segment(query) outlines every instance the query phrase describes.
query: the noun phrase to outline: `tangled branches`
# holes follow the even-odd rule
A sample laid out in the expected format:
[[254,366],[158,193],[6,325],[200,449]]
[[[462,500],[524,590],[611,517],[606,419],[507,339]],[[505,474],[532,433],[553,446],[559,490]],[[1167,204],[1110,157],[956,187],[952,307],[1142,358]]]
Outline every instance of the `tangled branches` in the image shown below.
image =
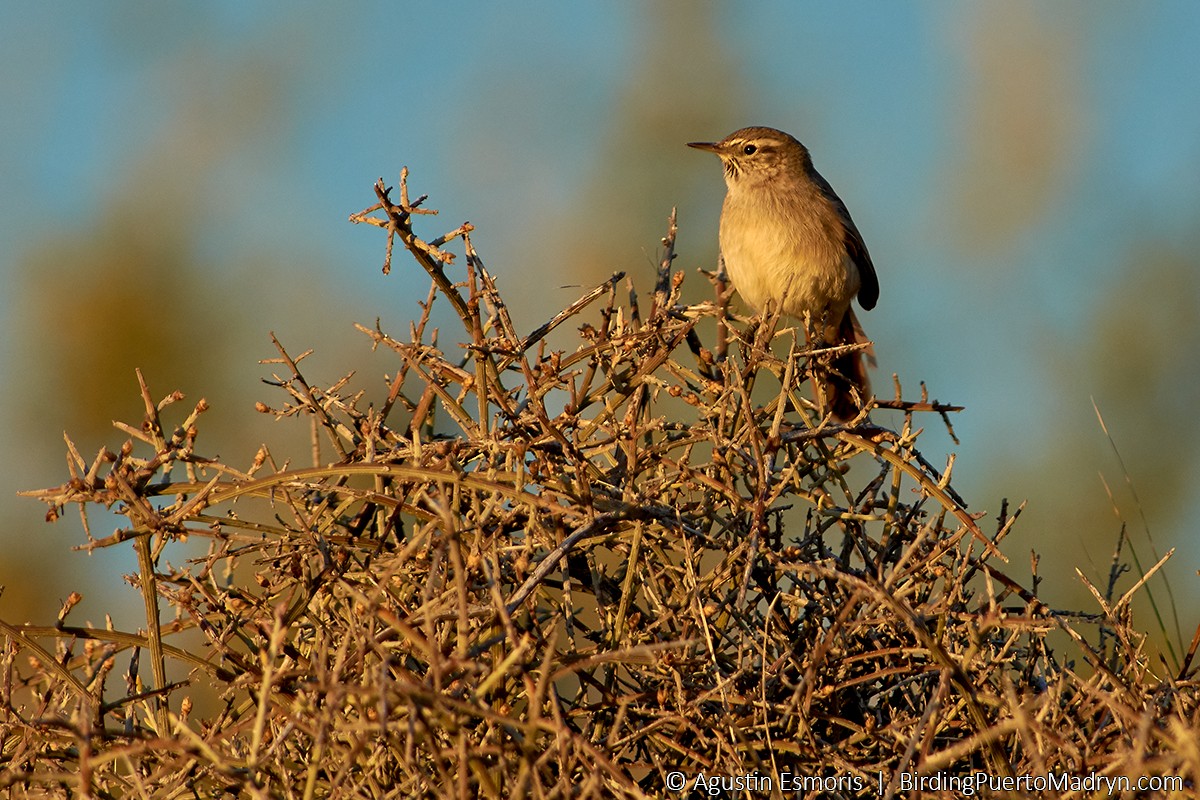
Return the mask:
[[[376,348],[393,351],[395,369],[374,401],[348,378],[321,388],[278,340],[275,383],[287,399],[260,412],[314,421],[311,466],[278,463],[264,447],[243,470],[196,453],[202,402],[174,428],[163,417],[178,394],[156,403],[143,380],[145,416],[121,448],[87,463],[69,442],[70,481],[35,494],[58,516],[66,505],[116,507],[129,525],[85,548],[134,543],[147,618],[141,633],[67,625],[68,606],[54,627],[6,624],[3,787],[113,795],[182,787],[205,796],[229,791],[264,797],[651,796],[666,793],[668,774],[777,777],[786,772],[845,782],[833,793],[853,797],[866,785],[895,795],[901,774],[918,772],[1195,774],[1199,757],[1179,740],[1195,733],[1197,703],[1190,682],[1151,679],[1122,600],[1090,616],[1051,610],[1009,573],[999,546],[1019,515],[1004,508],[989,529],[916,449],[915,417],[958,410],[929,400],[873,400],[856,421],[835,425],[803,386],[824,381],[833,352],[809,348],[778,318],[731,320],[720,274],[710,303],[683,304],[671,223],[647,309],[620,274],[601,284],[530,334],[517,331],[494,280],[472,245],[470,224],[427,242],[411,226],[426,198],[410,201],[403,175],[398,204],[380,182],[376,204],[351,218],[387,231],[386,274],[397,238],[433,282],[406,337],[360,326]],[[437,302],[448,302],[464,328],[462,349],[444,350],[429,320]],[[208,553],[175,569],[162,557],[183,538],[208,540]],[[1046,641],[1059,630],[1088,664],[1087,676],[1055,656]],[[461,239],[466,261],[461,283],[449,279],[449,244]],[[902,423],[893,431],[870,421],[874,408],[895,408]],[[129,664],[123,694],[105,682],[121,658]],[[579,332],[573,349],[549,346],[570,328]],[[146,687],[137,667],[145,652],[154,684]],[[1112,649],[1091,643],[1102,626]]]

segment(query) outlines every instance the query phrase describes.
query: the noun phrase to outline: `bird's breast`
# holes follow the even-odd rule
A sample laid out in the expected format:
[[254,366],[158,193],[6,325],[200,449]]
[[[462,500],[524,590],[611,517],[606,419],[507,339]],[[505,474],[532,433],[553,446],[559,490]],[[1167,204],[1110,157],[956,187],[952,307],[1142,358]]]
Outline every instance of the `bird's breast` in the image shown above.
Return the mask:
[[860,280],[857,267],[846,252],[844,227],[833,208],[816,197],[786,195],[771,191],[742,192],[730,191],[725,200],[720,223],[720,245],[727,273],[744,300],[757,309],[762,309],[770,299],[783,304],[783,312],[796,316],[833,310],[840,316],[858,291]]

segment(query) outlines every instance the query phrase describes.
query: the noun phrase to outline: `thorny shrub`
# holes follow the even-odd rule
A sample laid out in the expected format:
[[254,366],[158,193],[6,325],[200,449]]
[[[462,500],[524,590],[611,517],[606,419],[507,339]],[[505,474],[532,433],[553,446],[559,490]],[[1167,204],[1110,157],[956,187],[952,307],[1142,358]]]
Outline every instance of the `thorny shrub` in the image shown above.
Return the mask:
[[[641,300],[618,274],[529,334],[520,335],[465,226],[427,242],[412,227],[425,198],[409,202],[404,175],[398,204],[380,182],[376,204],[351,218],[387,231],[387,273],[396,238],[433,279],[422,314],[403,338],[361,327],[375,347],[393,351],[395,368],[374,403],[347,378],[329,387],[316,386],[278,340],[280,404],[260,412],[315,421],[312,465],[280,464],[264,447],[245,469],[201,455],[196,442],[203,400],[180,422],[167,422],[178,393],[157,402],[142,379],[145,419],[119,427],[129,439],[88,463],[68,440],[70,480],[38,493],[56,519],[68,503],[80,507],[91,548],[133,545],[147,624],[140,632],[70,624],[71,600],[51,626],[3,623],[0,785],[10,796],[347,797],[633,797],[702,794],[723,776],[728,796],[953,795],[943,789],[906,790],[902,775],[1177,776],[1193,788],[1200,769],[1196,690],[1190,655],[1174,676],[1151,670],[1125,596],[1095,590],[1098,612],[1053,611],[1012,575],[999,546],[1019,514],[1003,509],[988,526],[918,452],[914,418],[959,410],[927,401],[872,400],[867,407],[898,409],[896,431],[875,425],[867,412],[845,425],[824,417],[805,386],[825,380],[832,350],[811,348],[778,318],[733,319],[722,275],[711,275],[715,300],[683,305],[672,217],[654,290]],[[429,321],[432,307],[447,302],[464,327],[463,346],[444,349]],[[92,537],[86,515],[94,504],[117,510],[129,523],[108,538]],[[183,539],[208,541],[207,554],[172,567],[168,557]],[[466,254],[460,283],[446,277],[457,239]],[[780,786],[785,772],[810,779],[800,792]],[[579,332],[574,349],[548,346],[573,328]],[[1052,631],[1073,650],[1061,656],[1047,644]],[[689,780],[678,793],[671,772]]]

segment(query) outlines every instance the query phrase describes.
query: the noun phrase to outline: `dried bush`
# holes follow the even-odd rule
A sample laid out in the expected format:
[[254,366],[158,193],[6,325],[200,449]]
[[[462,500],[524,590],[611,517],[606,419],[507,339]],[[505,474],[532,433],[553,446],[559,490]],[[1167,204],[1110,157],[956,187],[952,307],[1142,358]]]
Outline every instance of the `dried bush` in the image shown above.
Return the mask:
[[[727,286],[713,275],[714,302],[682,304],[672,219],[655,288],[645,304],[615,275],[528,336],[516,332],[492,277],[471,245],[469,224],[427,243],[412,230],[423,199],[409,202],[403,176],[399,204],[378,184],[378,204],[351,218],[387,230],[387,272],[396,237],[433,280],[420,318],[403,339],[360,328],[396,361],[384,399],[371,403],[350,376],[325,389],[304,378],[301,361],[276,341],[284,403],[259,411],[313,422],[312,466],[280,463],[263,447],[245,470],[198,454],[197,431],[203,400],[178,424],[164,419],[179,393],[157,402],[142,381],[146,415],[139,425],[118,425],[129,440],[87,464],[68,439],[70,481],[39,493],[55,519],[72,502],[83,513],[88,549],[133,544],[147,627],[137,632],[69,624],[70,601],[53,627],[0,623],[4,632],[1,785],[12,796],[567,797],[724,796],[955,796],[964,788],[906,785],[916,772],[926,776],[1176,776],[1193,786],[1200,767],[1193,649],[1173,676],[1151,668],[1129,608],[1133,591],[1095,590],[1097,613],[1051,610],[1009,572],[999,546],[1019,514],[1002,510],[989,529],[917,450],[916,417],[936,419],[958,409],[926,401],[873,401],[901,412],[898,431],[876,426],[865,415],[844,426],[821,416],[802,384],[824,381],[832,350],[811,349],[777,318],[730,319]],[[434,302],[448,302],[465,328],[463,347],[443,349],[429,321]],[[92,504],[117,510],[129,523],[108,538],[92,538],[86,516]],[[447,244],[461,238],[466,264],[461,284],[446,277]],[[183,539],[208,542],[207,554],[170,566]],[[549,340],[577,328],[575,349],[553,349]],[[1039,793],[1029,784],[981,795]],[[1064,657],[1048,646],[1052,632],[1071,650]],[[787,773],[808,778],[808,784],[782,784]]]

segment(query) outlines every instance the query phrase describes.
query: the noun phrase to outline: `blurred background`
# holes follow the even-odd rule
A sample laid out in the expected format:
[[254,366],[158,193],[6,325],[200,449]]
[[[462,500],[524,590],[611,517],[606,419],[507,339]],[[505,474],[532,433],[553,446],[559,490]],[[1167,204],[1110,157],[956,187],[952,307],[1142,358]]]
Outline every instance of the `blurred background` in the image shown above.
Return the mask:
[[[0,13],[0,268],[1,580],[0,617],[47,623],[73,589],[87,598],[72,618],[139,627],[140,599],[115,577],[136,570],[131,549],[71,553],[85,537],[74,509],[49,527],[43,505],[14,493],[65,482],[64,430],[87,458],[126,439],[110,422],[142,419],[134,367],[141,367],[156,398],[181,389],[180,420],[202,396],[213,406],[201,420],[199,450],[247,467],[262,441],[280,457],[307,458],[307,433],[254,412],[256,399],[279,406],[281,394],[264,384],[273,330],[293,354],[315,348],[306,370],[322,382],[358,369],[358,383],[379,391],[394,362],[352,327],[356,321],[402,335],[429,283],[405,257],[382,276],[383,234],[346,219],[373,202],[372,181],[411,168],[410,187],[442,212],[417,224],[429,239],[470,219],[477,248],[505,291],[519,329],[531,330],[595,282],[624,269],[646,293],[669,209],[679,207],[679,261],[694,300],[708,295],[696,269],[714,267],[723,183],[716,159],[683,146],[756,123],[796,134],[850,208],[878,267],[882,300],[862,320],[880,355],[875,387],[886,396],[894,372],[914,399],[923,380],[934,398],[967,406],[954,420],[960,446],[929,416],[923,451],[937,465],[956,452],[955,485],[973,510],[994,517],[1003,498],[1030,503],[1007,545],[1013,575],[1027,581],[1030,548],[1041,552],[1042,595],[1055,605],[1093,608],[1075,568],[1103,587],[1118,534],[1125,523],[1145,566],[1178,547],[1165,570],[1181,608],[1184,646],[1196,624],[1199,549],[1195,409],[1200,393],[1200,75],[1200,5],[1189,2],[821,3],[545,2],[515,5],[474,2],[434,4],[204,3],[5,6]],[[111,534],[121,519],[95,516],[95,536]],[[1143,603],[1138,625],[1157,628]]]

